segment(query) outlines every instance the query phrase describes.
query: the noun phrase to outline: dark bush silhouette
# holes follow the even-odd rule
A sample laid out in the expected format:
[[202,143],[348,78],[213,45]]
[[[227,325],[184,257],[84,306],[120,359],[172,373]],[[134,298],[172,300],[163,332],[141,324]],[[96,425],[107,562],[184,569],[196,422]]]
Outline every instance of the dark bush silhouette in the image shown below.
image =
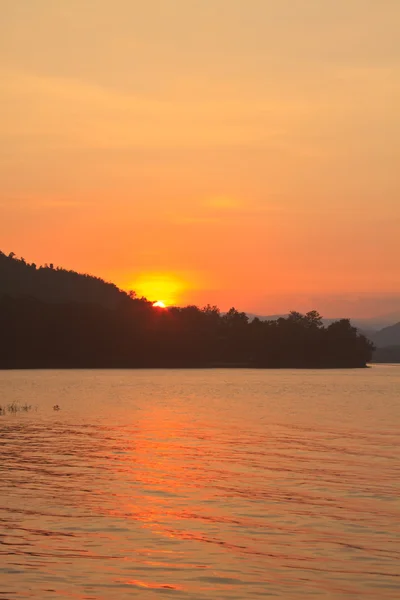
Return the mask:
[[37,268],[11,256],[0,255],[0,368],[70,368],[243,366],[264,368],[363,367],[371,360],[373,345],[346,320],[338,321],[324,328],[318,311],[311,311],[304,315],[292,311],[288,317],[273,321],[249,320],[248,315],[233,308],[223,315],[217,307],[208,305],[201,309],[195,306],[175,307],[167,309],[154,308],[146,299],[138,299],[134,293],[126,294],[113,285],[96,278],[51,266]]

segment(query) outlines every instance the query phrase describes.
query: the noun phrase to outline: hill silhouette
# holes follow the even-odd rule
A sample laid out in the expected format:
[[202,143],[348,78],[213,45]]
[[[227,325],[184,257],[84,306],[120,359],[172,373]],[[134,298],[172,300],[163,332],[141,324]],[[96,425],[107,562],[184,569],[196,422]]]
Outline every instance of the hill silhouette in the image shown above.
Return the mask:
[[371,338],[375,345],[380,348],[385,347],[392,346],[400,346],[400,322],[395,324],[384,328],[379,331],[374,333]]
[[400,345],[390,346],[378,347],[375,351],[373,355],[373,362],[380,363],[400,363]]
[[17,298],[30,297],[52,303],[67,302],[95,303],[108,308],[116,308],[122,302],[127,300],[129,296],[114,284],[106,282],[101,278],[86,274],[81,274],[74,271],[56,267],[52,264],[38,266],[34,263],[27,263],[24,258],[18,259],[13,252],[7,255],[0,251],[0,297],[7,295]]
[[98,278],[80,274],[50,265],[38,268],[15,256],[0,254],[0,368],[109,368],[160,367],[219,367],[297,368],[364,367],[371,359],[373,346],[346,318],[324,326],[318,311],[310,311],[304,315],[293,311],[286,317],[264,322],[257,318],[250,320],[246,314],[233,308],[223,315],[216,306],[156,308],[144,298],[139,299]]

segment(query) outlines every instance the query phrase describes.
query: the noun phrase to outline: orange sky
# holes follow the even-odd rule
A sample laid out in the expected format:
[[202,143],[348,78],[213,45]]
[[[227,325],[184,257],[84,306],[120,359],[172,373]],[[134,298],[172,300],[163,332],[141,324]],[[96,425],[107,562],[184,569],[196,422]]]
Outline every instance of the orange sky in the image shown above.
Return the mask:
[[326,316],[364,316],[391,311],[400,306],[400,175],[400,45],[398,31],[400,4],[397,0],[126,0],[1,0],[0,45],[0,248],[39,263],[50,262],[99,275],[167,303],[218,303],[223,310],[231,306],[263,314],[318,307]]

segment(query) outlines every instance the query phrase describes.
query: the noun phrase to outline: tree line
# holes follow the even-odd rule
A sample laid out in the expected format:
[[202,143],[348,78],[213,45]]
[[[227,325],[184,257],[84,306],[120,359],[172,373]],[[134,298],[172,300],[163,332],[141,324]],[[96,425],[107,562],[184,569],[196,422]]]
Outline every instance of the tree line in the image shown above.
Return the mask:
[[[32,270],[38,273],[45,271],[38,281],[46,281],[46,289],[37,294],[26,292],[27,286],[20,280],[31,266],[12,256],[3,254],[0,258],[0,368],[128,368],[151,367],[219,367],[300,368],[364,367],[372,358],[373,345],[351,325],[349,320],[343,319],[324,327],[319,312],[313,311],[303,314],[293,311],[287,317],[269,321],[250,319],[245,313],[232,308],[224,314],[216,306],[156,308],[147,300],[121,291],[116,287],[99,279],[50,266]],[[19,275],[12,274],[11,283],[3,277],[14,269],[19,270]],[[32,292],[39,282],[29,283]],[[56,289],[62,277],[64,287]],[[95,296],[93,289],[100,290],[104,290]]]

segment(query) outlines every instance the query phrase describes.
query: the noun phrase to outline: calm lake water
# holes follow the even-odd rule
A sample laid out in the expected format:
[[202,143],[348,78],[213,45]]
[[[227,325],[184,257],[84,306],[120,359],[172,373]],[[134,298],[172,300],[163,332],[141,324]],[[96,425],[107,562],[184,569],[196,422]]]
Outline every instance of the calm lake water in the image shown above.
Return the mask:
[[[17,402],[35,405],[38,410],[0,416],[0,599],[115,599],[172,597],[197,600],[206,599],[322,598],[326,599],[369,598],[376,600],[400,599],[400,367],[378,366],[363,371],[270,371],[252,370],[28,371],[0,372],[0,405]],[[59,413],[51,408],[59,403]]]

